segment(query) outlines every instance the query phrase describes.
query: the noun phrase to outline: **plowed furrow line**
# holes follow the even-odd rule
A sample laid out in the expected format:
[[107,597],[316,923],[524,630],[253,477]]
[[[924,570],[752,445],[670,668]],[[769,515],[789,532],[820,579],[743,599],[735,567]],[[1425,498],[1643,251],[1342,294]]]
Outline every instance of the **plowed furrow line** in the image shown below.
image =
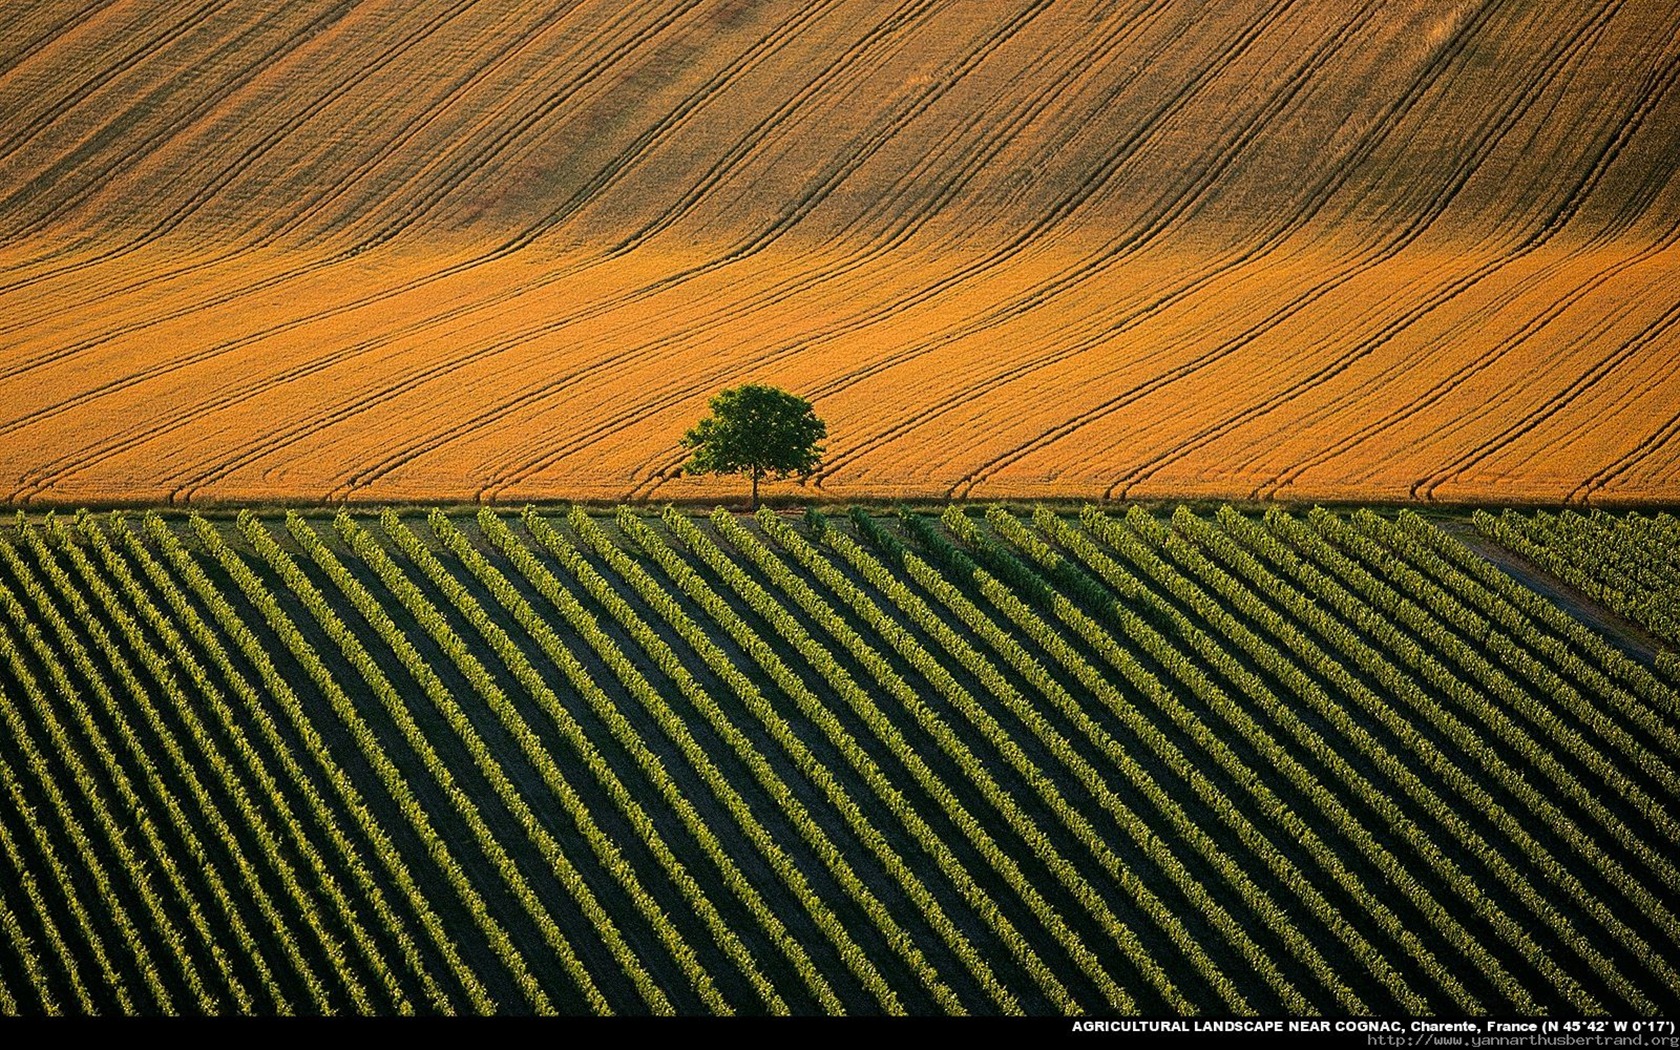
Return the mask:
[[[30,184],[70,179],[72,174],[81,187],[35,215],[26,227],[8,232],[11,237],[27,237],[38,233],[101,189],[121,171],[135,166],[160,144],[182,133],[256,78],[270,65],[306,42],[312,30],[318,32],[337,21],[336,9],[275,43],[271,50],[247,65],[239,77],[221,83],[200,97],[169,126],[155,129],[147,139],[127,143],[96,170],[90,170],[89,158],[82,155],[93,146],[86,145],[36,176]],[[0,295],[99,263],[121,258],[156,239],[180,222],[166,216],[140,235],[95,256],[0,286]],[[167,95],[175,85],[165,84],[134,105],[133,112],[142,112],[159,103],[158,95]],[[247,27],[245,32],[220,48],[236,55],[245,36],[258,33],[266,24],[260,22]],[[0,214],[4,214],[13,203],[13,198],[0,202]],[[26,187],[18,193],[32,192]]]
[[[968,73],[1026,19],[1046,9],[1049,0],[1042,0],[983,42],[933,88],[921,93],[899,118],[871,135],[866,150],[851,151],[847,159],[824,174],[793,209],[786,210],[771,225],[718,257],[625,295],[617,301],[595,308],[595,314],[642,299],[687,280],[740,261],[769,246],[912,119]],[[352,476],[331,495],[337,499],[414,459],[447,444],[463,429],[449,435],[421,441]],[[521,338],[504,340],[444,367],[427,370],[438,375],[508,349],[533,335],[549,334],[576,321],[572,318],[521,334]],[[417,386],[426,377],[375,393],[336,414],[340,419],[355,415]],[[473,426],[492,422],[531,399],[530,394],[516,402],[504,403],[481,416]],[[193,480],[193,486],[210,483],[238,466],[221,466],[213,476]],[[253,454],[259,456],[291,442],[289,437]],[[293,429],[306,434],[328,423]],[[183,489],[177,488],[175,498],[180,498]]]
[[[1563,296],[1484,353],[1412,400],[1363,426],[1257,486],[1254,495],[1265,498],[1291,483],[1301,474],[1379,436],[1441,400],[1462,383],[1491,367],[1597,290],[1646,261],[1667,251],[1680,236],[1680,222],[1676,222],[1663,237],[1598,273]],[[1634,112],[1615,126],[1610,140],[1598,155],[1590,171],[1534,239],[1511,262],[1543,246],[1577,214],[1636,131],[1642,127],[1680,68],[1680,52],[1661,68],[1648,76]],[[1609,231],[1600,231],[1559,259],[1460,322],[1442,338],[1444,342],[1492,318],[1533,289],[1546,286],[1556,274],[1567,272],[1576,260],[1611,243]],[[1335,403],[1320,411],[1325,417],[1339,410]],[[1418,362],[1407,361],[1404,367],[1415,371]]]
[[[460,0],[363,66],[346,72],[330,90],[300,107],[263,138],[249,146],[209,178],[196,184],[181,202],[120,251],[131,251],[176,229],[240,175],[322,111],[354,90],[360,82],[390,65],[479,1]],[[267,68],[297,49],[307,38],[307,32],[288,39],[247,69],[245,75],[200,98],[190,112],[181,116],[172,127],[161,129],[150,140],[132,147],[132,152],[122,153],[85,186],[83,191],[61,203],[61,210],[71,208],[93,194],[123,169],[133,167],[162,143],[182,135],[253,81]],[[331,23],[324,20],[316,24],[318,31]]]
[[[1680,435],[1680,411],[1676,411],[1626,452],[1606,466],[1594,472],[1567,496],[1566,503],[1589,503],[1594,493],[1605,488],[1647,458],[1656,459],[1655,453]],[[1675,379],[1671,373],[1663,378],[1667,383]]]
[[214,13],[233,5],[233,0],[205,0],[169,22],[156,32],[143,35],[137,40],[124,33],[126,49],[120,53],[103,55],[94,73],[72,86],[54,101],[48,102],[45,109],[26,118],[21,114],[14,115],[18,122],[4,138],[0,138],[0,156],[13,156],[25,145],[98,90],[147,60],[156,57],[164,43],[184,34],[189,27],[206,20]]
[[[1396,427],[1415,421],[1419,413],[1426,411],[1536,337],[1583,302],[1630,271],[1671,249],[1680,239],[1680,223],[1660,243],[1649,245],[1595,274],[1587,282],[1575,286],[1493,345],[1488,351],[1472,359],[1417,396],[1328,444],[1321,452],[1309,455],[1254,488],[1255,498],[1270,498],[1307,472],[1375,440]],[[1532,291],[1545,287],[1593,246],[1583,245],[1522,282],[1520,286],[1459,322],[1438,341],[1445,345],[1460,345],[1454,335],[1468,336]],[[1301,427],[1336,416],[1356,420],[1359,415],[1336,401],[1300,422]],[[1398,364],[1372,382],[1380,383],[1385,377],[1418,372],[1420,363],[1414,359]],[[1624,316],[1637,306],[1631,303],[1616,316]]]
[[[1391,106],[1381,119],[1371,122],[1372,130],[1343,163],[1334,166],[1285,223],[1272,234],[1219,269],[1162,301],[1161,306],[1172,305],[1229,270],[1266,258],[1292,234],[1305,228],[1315,215],[1351,177],[1357,165],[1368,159],[1378,146],[1419,101],[1444,64],[1463,49],[1471,34],[1468,27],[1413,80],[1411,92]],[[876,435],[868,449],[850,450],[829,458],[830,469],[901,434],[926,423],[947,411],[1030,373],[1100,345],[1149,315],[1126,316],[1098,335],[1042,359],[1031,361],[947,398],[944,403],[898,423],[891,434]],[[1111,246],[1108,256],[1098,256],[1085,266],[1071,269],[1067,275],[961,328],[941,334],[937,342],[917,347],[901,355],[906,359],[992,327],[1005,318],[1048,305],[1049,297],[1055,292],[1108,270],[1130,246]],[[1077,429],[1077,419],[1046,434],[1034,448],[1020,449],[1010,462],[1057,438],[1067,426]],[[951,491],[957,495],[971,491],[977,480],[970,476],[959,481]],[[981,469],[991,472],[1007,463],[991,463]],[[1481,13],[1484,17],[1492,8],[1484,8]]]
[[1478,463],[1507,447],[1578,399],[1605,377],[1660,339],[1680,327],[1680,303],[1676,303],[1593,365],[1585,374],[1573,380],[1516,423],[1501,430],[1497,435],[1454,459],[1449,465],[1413,485],[1411,493],[1414,498],[1431,499],[1440,486],[1466,473]]
[[[953,488],[953,495],[964,495],[995,472],[1190,374],[1245,347],[1261,335],[1348,282],[1386,262],[1415,241],[1440,217],[1479,165],[1535,100],[1540,86],[1554,78],[1565,60],[1579,53],[1588,35],[1576,36],[1562,52],[1553,52],[1548,78],[1531,81],[1528,89],[1506,109],[1494,127],[1484,128],[1471,158],[1462,158],[1451,178],[1438,189],[1432,201],[1408,227],[1352,266],[1316,283],[1304,294],[1274,311],[1264,320],[1227,341],[1168,372],[1124,391],[1048,432],[988,462]],[[1112,499],[1168,463],[1194,450],[1187,442],[1152,459],[1111,484],[1102,498]],[[1248,410],[1218,425],[1224,429],[1207,428],[1192,441],[1206,441],[1271,409],[1271,403]],[[1455,284],[1461,292],[1503,264],[1486,264],[1473,278],[1463,277]],[[1332,365],[1316,372],[1314,378],[1326,378],[1343,370]],[[1595,24],[1600,32],[1608,19],[1602,9]],[[1099,344],[1091,343],[1071,351],[1067,357]],[[1413,311],[1419,317],[1428,310],[1419,307]],[[1393,328],[1383,342],[1400,329]]]
[[[493,112],[477,122],[472,130],[461,137],[462,145],[451,149],[422,167],[415,178],[428,177],[430,181],[421,185],[420,198],[406,205],[406,209],[357,242],[369,247],[389,241],[418,221],[458,186],[465,177],[480,169],[492,170],[508,161],[506,152],[544,119],[612,88],[604,82],[610,70],[629,61],[702,1],[694,1],[671,9],[654,21],[639,28],[627,40],[619,41],[609,34],[602,36],[587,66],[554,93],[518,115],[514,123],[497,131],[495,120],[502,111]],[[504,241],[485,256],[496,259],[536,240],[534,235]],[[492,134],[489,142],[478,141],[484,134]],[[627,17],[619,22],[635,25]]]
[[43,16],[40,20],[48,23],[44,29],[37,29],[32,35],[23,31],[23,22],[0,25],[0,39],[16,44],[16,50],[0,59],[0,94],[8,90],[8,81],[27,68],[33,60],[64,43],[67,38],[110,13],[114,6],[101,0],[92,0],[78,10],[54,20],[47,18],[43,8],[25,4],[8,5],[8,11],[18,13],[24,20],[37,13]]
[[[919,210],[908,214],[875,237],[868,248],[837,263],[825,263],[802,272],[762,292],[731,300],[725,307],[692,324],[603,359],[543,389],[542,396],[550,396],[597,373],[654,357],[810,290],[836,284],[901,246],[948,202],[956,198],[967,181],[1012,141],[1015,135],[1092,67],[1095,57],[1135,30],[1129,25],[1091,43],[1089,49],[1048,81],[1043,89],[999,122],[941,184],[939,192]],[[714,379],[708,375],[704,381],[662,391],[657,397],[640,399],[634,407],[595,426],[583,435],[492,475],[479,492],[479,499],[492,499],[507,486],[515,484],[588,447],[601,436],[622,430],[692,395]],[[928,152],[919,166],[898,181],[899,190],[924,177],[935,177],[936,165],[971,129],[959,126]],[[885,264],[871,268],[857,283],[860,295],[889,278],[897,268]],[[848,285],[828,289],[832,297],[848,299]],[[1166,8],[1159,3],[1145,13],[1151,18]],[[850,225],[835,239],[849,241]],[[917,264],[913,259],[898,263],[903,269]],[[881,212],[890,207],[889,201],[875,206]],[[761,367],[764,359],[754,359],[754,367]],[[861,225],[862,215],[851,225]]]
[[[92,393],[105,393],[109,390],[102,390],[100,391],[92,391]],[[34,422],[34,420],[20,420],[20,422]],[[162,370],[155,370],[153,373],[154,376],[159,371],[164,371]],[[202,356],[199,357],[198,360],[202,360]],[[146,378],[152,378],[149,374]],[[187,363],[184,360],[183,363]],[[70,407],[67,404],[66,407]]]
[[[818,396],[835,393],[885,370],[1034,310],[1050,306],[1054,298],[1104,273],[1149,244],[1173,222],[1189,212],[1216,180],[1209,174],[1187,189],[1146,225],[1043,284],[974,319],[827,384],[817,391]],[[1283,243],[1288,234],[1307,224],[1318,205],[1299,208],[1294,216],[1257,244],[1225,260],[1175,290],[1150,301],[1143,309],[1127,315],[1103,332],[1104,340],[1176,303],[1230,271],[1267,254]],[[818,480],[850,460],[886,443],[990,389],[1087,348],[1082,346],[1062,354],[1027,363],[974,387],[955,393],[868,439],[867,443],[830,456]],[[1277,119],[1307,80],[1311,69],[1324,62],[1358,23],[1357,17],[1343,24],[1339,33],[1291,77],[1291,91],[1273,95],[1268,106],[1225,151],[1224,166],[1234,163],[1241,149],[1257,137],[1264,121]],[[1212,166],[1200,170],[1212,173]]]
[[[336,316],[413,291],[471,268],[509,255],[529,241],[516,240],[505,244],[492,251],[378,294],[319,313],[313,317],[294,320],[125,377],[0,427],[2,433],[75,407],[92,399],[244,346],[325,318]],[[506,300],[523,292],[515,291],[489,301],[451,311],[436,320],[452,319]],[[650,294],[680,281],[685,276],[680,274],[643,292]],[[575,266],[570,271],[554,274],[545,284],[575,275],[582,266]],[[792,37],[791,33],[780,36],[776,42],[779,47]],[[0,380],[16,374],[16,370],[0,373]],[[424,326],[418,323],[410,328],[410,333]]]
[[[339,175],[332,184],[282,218],[280,226],[246,233],[245,242],[232,250],[193,262],[139,275],[125,273],[130,282],[92,296],[78,297],[78,305],[86,309],[163,283],[246,258],[295,232],[360,182],[458,105],[473,91],[484,87],[494,74],[519,59],[546,37],[564,24],[577,5],[573,5],[528,28],[524,35],[490,52],[487,58],[470,69],[436,102],[416,115],[400,132],[350,170]],[[175,319],[236,301],[359,254],[367,245],[359,243],[323,258],[314,260],[240,288],[104,332],[66,347],[60,357]],[[0,335],[24,328],[36,318],[25,317],[0,326]],[[501,102],[494,112],[519,104],[515,95]]]
[[[359,241],[327,257],[313,260],[229,294],[74,343],[57,353],[51,360],[58,360],[104,344],[115,338],[143,330],[197,311],[223,305],[279,286],[288,281],[347,261],[388,238],[388,234],[379,238]],[[459,273],[482,261],[488,261],[500,256],[490,254],[459,264],[378,295],[256,334],[260,337],[281,333],[304,323],[382,301]],[[487,79],[491,70],[513,54],[502,54],[463,81],[449,100],[433,109],[410,129],[416,135],[425,122],[440,118],[445,108]],[[266,246],[264,237],[252,237],[248,245],[201,265],[209,265],[236,258],[253,248]],[[305,211],[318,210],[346,191],[347,186],[341,183],[311,203]],[[7,378],[39,362],[29,362],[24,366],[0,370],[0,379]],[[192,272],[201,266],[197,265],[165,275],[171,277]],[[274,235],[290,232],[289,226]],[[112,256],[101,256],[97,261],[104,261]],[[303,221],[308,215],[299,215],[298,222]],[[508,100],[503,108],[516,104]],[[133,287],[144,287],[147,281]],[[375,158],[373,165],[384,159]]]
[[[1029,242],[1023,235],[1014,239],[1010,246],[987,257],[984,262],[970,266],[958,274],[936,283],[873,313],[864,315],[839,328],[828,328],[818,337],[810,337],[780,347],[740,364],[732,370],[729,377],[711,377],[706,381],[666,394],[658,405],[636,412],[625,425],[645,417],[658,409],[692,396],[705,387],[760,368],[820,342],[829,341],[876,322],[881,317],[930,299],[940,291],[947,290],[955,281],[972,277],[1002,264]],[[1224,61],[1234,61],[1240,52],[1223,52]],[[1259,32],[1252,24],[1249,28],[1250,42]],[[1271,9],[1271,17],[1276,18],[1282,7]],[[821,396],[828,391],[816,390],[815,396]],[[1211,73],[1205,72],[1204,79],[1211,79]],[[1187,98],[1188,94],[1179,96],[1181,101]]]
[[[238,75],[218,81],[212,89],[194,97],[185,112],[174,114],[171,123],[151,129],[144,137],[123,139],[120,145],[114,140],[120,129],[162,108],[171,97],[184,96],[187,90],[176,77],[166,78],[137,99],[114,120],[103,123],[98,130],[38,172],[18,192],[0,202],[0,215],[12,210],[20,196],[35,197],[39,187],[65,184],[74,187],[44,208],[36,206],[27,224],[9,231],[12,236],[30,236],[50,226],[99,191],[119,173],[138,164],[158,146],[183,132],[260,74],[273,61],[302,45],[309,38],[311,25],[325,27],[338,19],[336,9],[303,26],[281,34],[263,54],[240,61],[252,38],[259,38],[269,26],[270,18],[250,22],[196,58],[213,66],[223,56],[243,67]],[[272,20],[278,22],[287,9],[282,7]],[[95,163],[101,151],[105,158]]]
[[[1592,357],[1597,346],[1610,343],[1619,338],[1613,334],[1621,325],[1641,312],[1648,304],[1628,302],[1596,320],[1582,332],[1572,336],[1557,348],[1548,352],[1548,356],[1555,359],[1571,359],[1578,356]],[[1451,421],[1441,420],[1435,431],[1435,438],[1451,437],[1468,428],[1474,427],[1479,420],[1501,417],[1510,413],[1512,403],[1523,398],[1528,388],[1522,384],[1510,384],[1470,412],[1462,413]]]

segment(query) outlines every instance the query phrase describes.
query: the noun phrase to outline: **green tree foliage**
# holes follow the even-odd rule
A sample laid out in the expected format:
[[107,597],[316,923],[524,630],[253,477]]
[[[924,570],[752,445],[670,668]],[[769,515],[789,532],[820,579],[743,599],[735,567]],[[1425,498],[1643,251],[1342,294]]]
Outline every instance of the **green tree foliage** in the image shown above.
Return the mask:
[[752,509],[757,510],[759,481],[765,477],[810,476],[818,468],[824,448],[819,442],[826,436],[826,425],[817,418],[809,401],[774,387],[756,383],[723,390],[710,400],[711,413],[683,435],[681,445],[693,451],[682,472],[690,474],[749,474],[752,481]]

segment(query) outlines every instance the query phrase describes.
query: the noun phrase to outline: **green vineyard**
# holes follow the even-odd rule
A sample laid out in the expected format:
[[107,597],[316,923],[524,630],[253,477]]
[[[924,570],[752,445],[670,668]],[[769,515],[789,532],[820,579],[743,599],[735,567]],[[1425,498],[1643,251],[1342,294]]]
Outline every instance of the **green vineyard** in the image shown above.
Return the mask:
[[[942,513],[543,513],[21,517],[0,531],[0,1006],[8,1014],[401,1014],[1652,1015],[1680,1009],[1680,623],[1680,526],[1671,516],[1546,514],[1426,520],[1414,513],[972,509]],[[1548,595],[1559,588],[1593,603],[1597,620]]]

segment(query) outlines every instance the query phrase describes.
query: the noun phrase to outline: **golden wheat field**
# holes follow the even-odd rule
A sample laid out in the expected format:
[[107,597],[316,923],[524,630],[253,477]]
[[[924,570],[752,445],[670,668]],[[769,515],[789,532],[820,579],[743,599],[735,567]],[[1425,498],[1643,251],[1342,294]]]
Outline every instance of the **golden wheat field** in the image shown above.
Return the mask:
[[720,386],[764,380],[811,398],[831,431],[819,492],[836,498],[905,496],[1655,501],[1680,499],[1680,10],[1668,0],[302,0],[35,0],[0,5],[0,503],[44,505],[139,501],[682,498],[736,492],[739,482],[676,478],[680,436]]

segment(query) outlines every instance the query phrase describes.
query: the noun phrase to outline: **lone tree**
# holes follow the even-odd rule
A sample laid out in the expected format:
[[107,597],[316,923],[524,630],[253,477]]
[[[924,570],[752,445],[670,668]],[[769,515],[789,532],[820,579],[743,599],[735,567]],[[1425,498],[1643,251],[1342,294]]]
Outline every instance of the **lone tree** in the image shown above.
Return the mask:
[[710,400],[711,413],[682,436],[681,445],[694,451],[681,470],[687,474],[750,474],[752,483],[752,509],[756,511],[761,477],[810,476],[819,467],[823,446],[817,443],[826,436],[826,425],[815,416],[811,403],[770,385],[748,384],[721,391]]

